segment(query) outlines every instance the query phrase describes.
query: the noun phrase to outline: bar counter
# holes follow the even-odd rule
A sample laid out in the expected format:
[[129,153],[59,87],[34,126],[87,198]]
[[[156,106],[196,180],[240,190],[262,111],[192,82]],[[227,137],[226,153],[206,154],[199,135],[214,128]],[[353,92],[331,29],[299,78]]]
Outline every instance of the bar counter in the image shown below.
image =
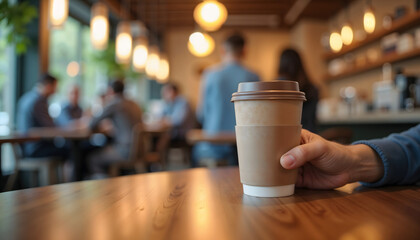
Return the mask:
[[70,183],[46,187],[0,193],[0,235],[2,239],[179,239],[374,239],[417,239],[420,234],[420,190],[419,186],[390,187],[375,189],[362,188],[358,183],[350,184],[336,190],[324,191],[297,189],[294,196],[282,198],[257,198],[243,195],[237,167],[208,170],[203,168],[176,172],[165,172],[127,176],[111,179]]

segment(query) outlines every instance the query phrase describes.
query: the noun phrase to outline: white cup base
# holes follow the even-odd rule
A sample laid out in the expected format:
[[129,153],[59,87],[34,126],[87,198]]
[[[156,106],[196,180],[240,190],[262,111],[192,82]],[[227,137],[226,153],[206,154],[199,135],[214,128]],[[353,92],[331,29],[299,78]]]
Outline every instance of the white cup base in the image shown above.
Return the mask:
[[284,197],[289,196],[294,194],[294,192],[295,184],[286,185],[282,186],[269,186],[271,187],[263,186],[255,186],[243,184],[243,188],[244,194],[251,196],[258,197]]

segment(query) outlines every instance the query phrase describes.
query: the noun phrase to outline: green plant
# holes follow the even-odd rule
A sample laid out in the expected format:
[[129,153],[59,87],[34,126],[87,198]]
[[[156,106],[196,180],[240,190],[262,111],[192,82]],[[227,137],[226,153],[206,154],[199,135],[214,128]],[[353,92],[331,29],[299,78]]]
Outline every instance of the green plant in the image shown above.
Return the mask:
[[32,21],[37,15],[37,9],[29,4],[28,2],[23,2],[15,4],[11,4],[8,0],[4,0],[0,2],[0,23],[6,25],[7,32],[6,34],[7,44],[15,44],[16,50],[18,54],[26,52],[27,47],[30,43],[30,39],[26,35],[28,23]]
[[108,77],[113,78],[124,78],[128,80],[131,79],[136,79],[140,78],[143,74],[136,72],[132,70],[131,66],[129,66],[117,63],[115,59],[115,42],[110,42],[106,50],[100,51],[96,51],[93,56],[93,61],[100,65],[102,68],[106,69],[106,73]]

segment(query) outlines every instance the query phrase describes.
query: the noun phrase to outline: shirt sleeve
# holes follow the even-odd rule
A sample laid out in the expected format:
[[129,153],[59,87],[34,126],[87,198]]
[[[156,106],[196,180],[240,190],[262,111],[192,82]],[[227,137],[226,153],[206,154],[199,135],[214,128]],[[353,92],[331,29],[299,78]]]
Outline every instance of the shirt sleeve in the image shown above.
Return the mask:
[[176,126],[181,126],[187,117],[188,111],[188,103],[185,101],[183,100],[179,100],[181,101],[176,102],[174,106],[172,107],[174,108],[172,113],[168,116],[170,120],[172,125],[178,127]]
[[397,134],[392,134],[386,138],[355,142],[354,144],[363,144],[367,145],[377,152],[383,162],[384,168],[384,176],[379,181],[372,183],[361,183],[365,186],[370,187],[377,187],[387,185],[402,185],[413,184],[420,181],[420,124],[404,132]]

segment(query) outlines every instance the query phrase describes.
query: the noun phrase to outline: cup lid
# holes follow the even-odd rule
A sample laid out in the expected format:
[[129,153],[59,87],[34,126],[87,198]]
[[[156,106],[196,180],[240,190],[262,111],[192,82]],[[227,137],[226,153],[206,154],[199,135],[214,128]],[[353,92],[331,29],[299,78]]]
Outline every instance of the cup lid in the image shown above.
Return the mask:
[[233,93],[231,101],[256,100],[289,100],[299,100],[306,101],[305,93],[299,91],[299,87],[298,82],[294,81],[282,80],[277,81],[261,82],[243,82],[238,85],[238,92]]

